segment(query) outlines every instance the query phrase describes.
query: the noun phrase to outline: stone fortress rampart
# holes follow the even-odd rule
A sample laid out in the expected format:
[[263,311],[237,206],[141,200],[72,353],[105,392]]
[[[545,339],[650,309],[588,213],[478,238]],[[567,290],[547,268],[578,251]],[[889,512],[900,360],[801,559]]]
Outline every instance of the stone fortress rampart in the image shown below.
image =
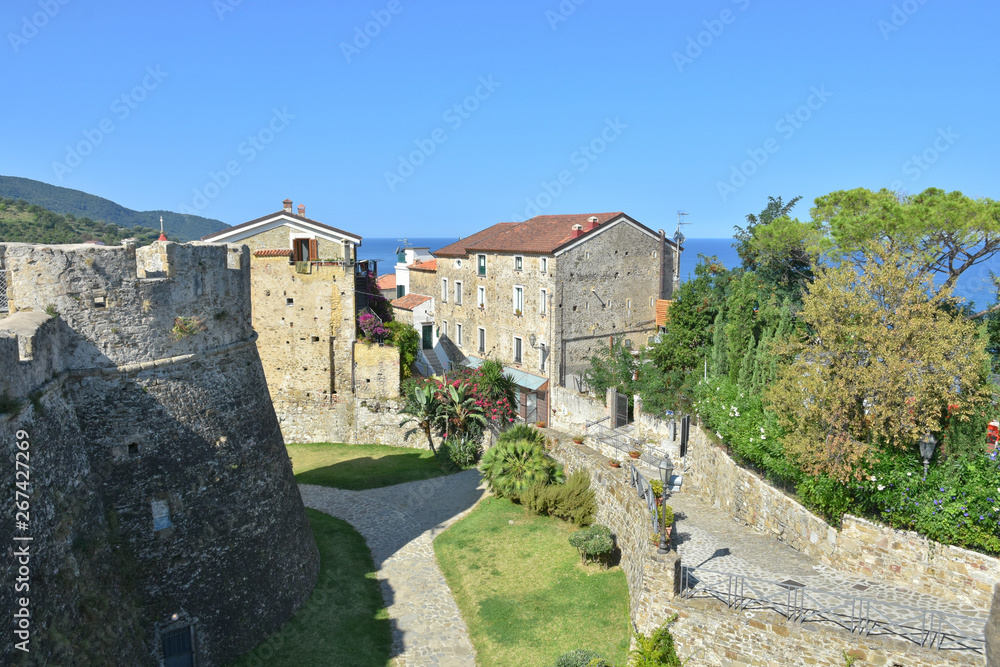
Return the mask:
[[[318,557],[270,400],[251,325],[249,255],[246,247],[159,242],[146,247],[0,245],[0,264],[6,272],[10,315],[0,320],[0,444],[4,452],[3,487],[14,501],[18,442],[28,442],[30,520],[18,530],[13,502],[4,502],[0,541],[5,553],[0,608],[13,610],[23,594],[30,602],[30,655],[17,650],[12,626],[0,628],[5,663],[157,665],[163,660],[164,636],[175,650],[189,642],[200,666],[225,664],[277,630],[307,598],[317,578]],[[27,591],[13,592],[21,574],[13,554],[16,536],[31,536]]]

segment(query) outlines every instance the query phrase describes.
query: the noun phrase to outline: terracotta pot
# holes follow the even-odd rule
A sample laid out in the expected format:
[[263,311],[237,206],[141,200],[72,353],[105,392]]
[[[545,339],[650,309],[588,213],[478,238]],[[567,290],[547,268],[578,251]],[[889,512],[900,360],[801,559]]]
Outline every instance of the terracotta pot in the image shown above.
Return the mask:
[[583,443],[583,439],[581,438],[573,438],[573,442],[577,444],[581,444]]
[[610,462],[609,460],[609,465],[614,468],[620,468],[620,462]]
[[631,451],[630,453],[629,451],[629,456],[634,459],[636,459],[640,458],[641,454],[641,452],[637,451]]

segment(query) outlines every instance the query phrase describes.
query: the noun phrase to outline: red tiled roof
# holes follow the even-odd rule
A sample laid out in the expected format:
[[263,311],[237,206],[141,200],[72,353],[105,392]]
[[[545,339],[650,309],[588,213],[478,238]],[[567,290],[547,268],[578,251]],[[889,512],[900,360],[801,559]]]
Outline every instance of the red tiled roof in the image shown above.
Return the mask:
[[[459,257],[476,252],[520,252],[550,254],[575,239],[572,237],[573,225],[580,225],[586,230],[589,217],[597,217],[599,226],[594,231],[599,230],[601,225],[622,216],[651,234],[657,234],[621,212],[558,215],[540,215],[520,223],[499,223],[435,252],[434,255]],[[589,232],[585,232],[580,238],[586,237]]]
[[395,289],[396,285],[396,276],[394,272],[390,274],[385,274],[381,276],[377,279],[377,284],[379,289]]
[[416,307],[430,300],[433,297],[412,293],[391,301],[392,307],[411,311]]
[[290,249],[271,249],[265,248],[263,249],[259,249],[253,252],[255,257],[276,257],[283,256],[287,257],[292,255],[293,251]]
[[506,222],[502,223],[498,223],[490,227],[458,241],[432,253],[436,256],[448,256],[461,257],[467,255],[467,248],[477,243],[485,240],[501,232],[509,226],[517,224],[517,223]]
[[412,264],[407,266],[408,268],[414,270],[432,272],[436,271],[437,259],[426,261],[417,260]]

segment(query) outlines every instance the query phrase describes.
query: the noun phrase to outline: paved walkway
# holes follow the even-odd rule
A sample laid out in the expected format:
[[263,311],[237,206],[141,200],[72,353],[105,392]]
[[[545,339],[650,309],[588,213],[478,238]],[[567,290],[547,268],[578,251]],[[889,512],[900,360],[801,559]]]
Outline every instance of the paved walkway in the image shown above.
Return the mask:
[[475,665],[475,653],[468,636],[468,630],[435,559],[432,542],[435,536],[467,513],[486,492],[477,470],[469,470],[458,474],[365,491],[349,491],[305,484],[298,486],[305,505],[346,521],[361,533],[371,550],[388,613],[393,622],[393,656],[398,667],[433,665],[448,667],[462,667]]
[[[677,515],[675,544],[683,565],[701,569],[735,574],[776,582],[792,580],[808,588],[846,596],[861,597],[879,604],[879,609],[891,618],[908,618],[913,615],[891,607],[897,605],[952,614],[965,618],[956,620],[956,626],[970,633],[981,633],[989,612],[956,602],[950,602],[885,582],[847,575],[819,562],[781,542],[734,521],[729,514],[711,506],[692,493],[683,491],[672,495],[668,501]],[[695,576],[705,582],[723,581],[725,577],[707,573]],[[834,596],[813,595],[814,599],[833,604]],[[769,593],[768,587],[754,584]]]

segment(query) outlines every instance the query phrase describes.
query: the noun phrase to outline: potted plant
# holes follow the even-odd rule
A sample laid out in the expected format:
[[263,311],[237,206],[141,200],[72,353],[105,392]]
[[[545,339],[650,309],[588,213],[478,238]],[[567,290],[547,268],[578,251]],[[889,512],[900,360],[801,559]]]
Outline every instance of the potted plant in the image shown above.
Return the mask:
[[514,313],[515,315],[515,316],[519,317],[522,315],[522,311],[519,309],[515,309]]
[[609,465],[614,468],[620,468],[621,463],[618,459],[613,459],[609,461]]
[[545,427],[545,423],[541,421],[537,421],[536,420],[535,425],[537,428],[543,428]]
[[641,451],[637,449],[636,449],[629,451],[629,456],[633,459],[638,459],[641,455]]
[[573,442],[577,444],[581,444],[584,442],[585,436],[581,434],[576,434],[572,436],[572,438]]

